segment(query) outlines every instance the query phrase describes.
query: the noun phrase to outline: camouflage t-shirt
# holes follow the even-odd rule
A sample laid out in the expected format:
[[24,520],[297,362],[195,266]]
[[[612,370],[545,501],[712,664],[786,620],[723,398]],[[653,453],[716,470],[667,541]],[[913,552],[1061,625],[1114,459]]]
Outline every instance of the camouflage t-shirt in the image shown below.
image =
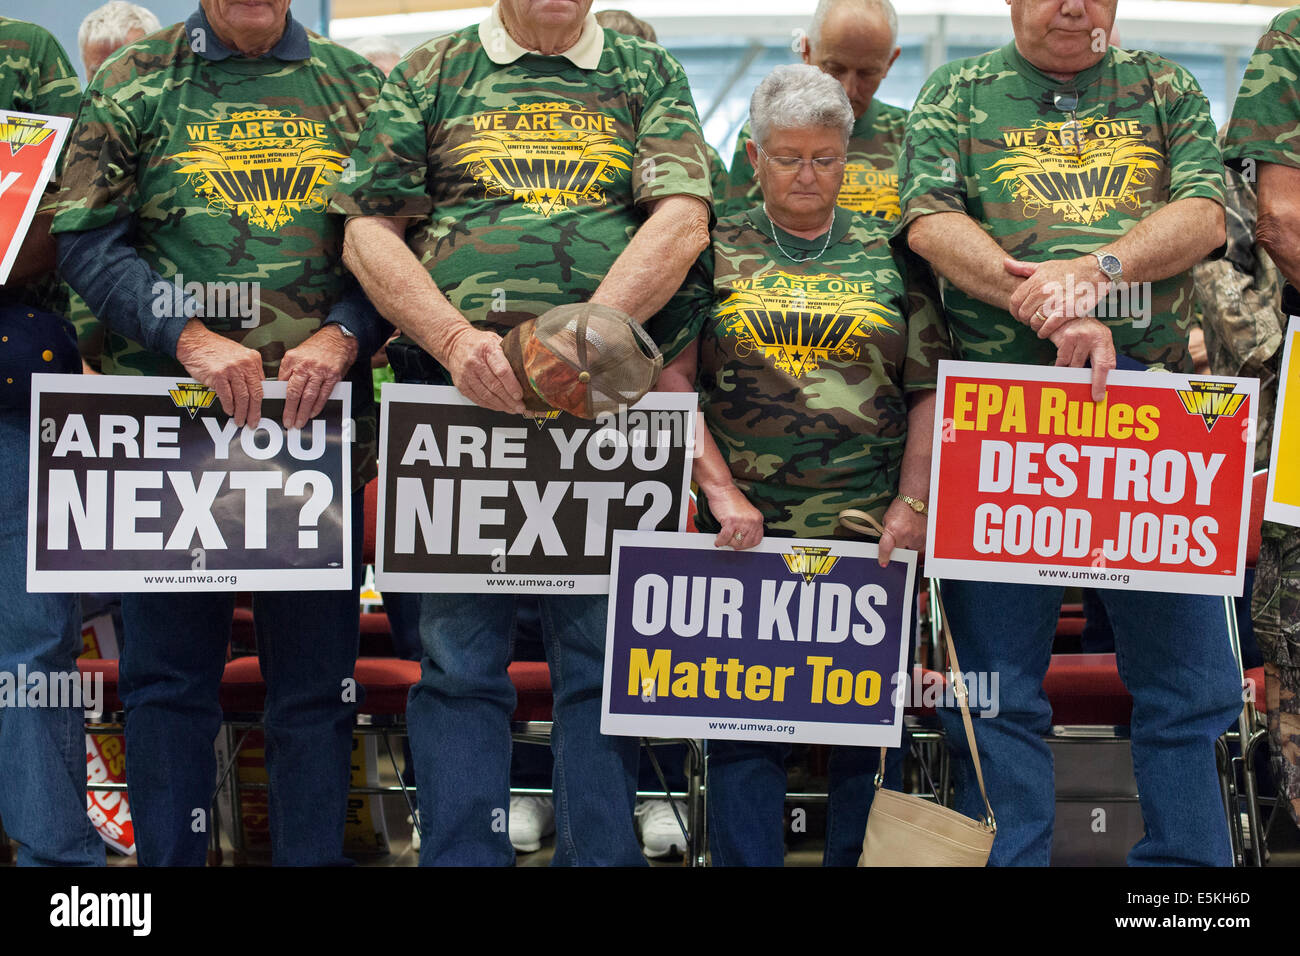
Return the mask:
[[75,116],[80,99],[80,87],[76,75],[64,50],[50,33],[35,24],[0,16],[0,108],[48,115]]
[[[666,311],[685,318],[664,351],[667,360],[699,342],[698,386],[704,420],[729,465],[736,484],[762,513],[768,532],[806,537],[841,535],[836,516],[845,508],[862,508],[880,520],[896,490],[907,431],[907,393],[936,387],[938,361],[950,357],[947,334],[927,267],[913,259],[910,267],[889,246],[890,227],[883,221],[837,209],[830,236],[808,240],[774,229],[760,207],[719,221],[712,242]],[[699,496],[699,528],[718,528],[704,495]]]
[[[1032,262],[1080,257],[1128,233],[1137,223],[1170,202],[1198,196],[1223,202],[1223,170],[1208,102],[1188,71],[1153,53],[1109,48],[1100,62],[1064,84],[1046,76],[1021,57],[1013,42],[998,50],[944,65],[927,80],[909,117],[900,170],[903,212],[897,236],[922,215],[953,211],[971,216],[1011,257]],[[1120,287],[1094,311],[1110,327],[1117,351],[1146,364],[1192,371],[1187,339],[1193,313],[1191,270],[1145,286]],[[948,285],[944,301],[956,351],[967,360],[1052,364],[1056,348],[1002,311]],[[1061,92],[1077,94],[1076,126],[1065,108]]]
[[[898,164],[908,111],[873,98],[870,108],[855,122],[848,147],[844,178],[837,200],[839,205],[858,213],[896,221],[900,214],[898,190]],[[724,214],[729,215],[745,211],[762,201],[754,169],[749,161],[745,145],[752,137],[748,120],[739,133],[729,177],[728,196]]]
[[719,154],[712,146],[706,143],[711,189],[715,211],[721,210],[725,202],[728,185],[728,171]]
[[[54,36],[35,24],[0,16],[0,108],[38,114],[75,117],[80,99],[80,88],[76,75],[65,52]],[[20,289],[16,286],[0,291],[0,299],[14,296],[48,311],[63,313],[67,310],[67,292],[51,274]],[[52,180],[46,199],[38,210],[43,213],[52,212],[56,186]]]
[[[205,326],[262,354],[265,377],[275,379],[282,356],[316,332],[344,292],[346,275],[341,262],[343,222],[327,212],[328,194],[345,171],[369,106],[377,99],[383,78],[364,58],[291,22],[309,51],[304,58],[207,58],[191,48],[190,24],[176,24],[120,50],[102,66],[89,88],[74,128],[54,232],[93,230],[128,216],[134,220],[134,246],[143,260],[173,287],[201,283]],[[179,361],[110,330],[104,341],[103,372],[111,374],[185,375]],[[357,433],[353,456],[359,479],[374,475],[369,363],[363,355],[350,373]],[[157,298],[155,315],[182,300],[179,294]]]
[[1300,168],[1300,6],[1278,14],[1261,38],[1245,72],[1225,138],[1224,157],[1236,161],[1251,160]]
[[406,242],[452,305],[473,324],[501,333],[558,305],[589,299],[647,215],[641,205],[673,195],[692,195],[712,204],[708,158],[683,68],[660,46],[604,29],[595,69],[582,69],[565,57],[525,53],[507,64],[493,61],[480,38],[480,24],[418,46],[392,71],[363,135],[356,179],[339,190],[332,208],[348,215],[412,218]]

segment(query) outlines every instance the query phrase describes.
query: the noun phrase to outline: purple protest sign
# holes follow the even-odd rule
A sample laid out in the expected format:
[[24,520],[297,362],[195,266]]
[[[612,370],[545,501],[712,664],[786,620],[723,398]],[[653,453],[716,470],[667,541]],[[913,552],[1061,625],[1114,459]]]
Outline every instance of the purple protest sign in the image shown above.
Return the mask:
[[904,696],[897,691],[905,665],[914,604],[916,552],[895,550],[886,569],[878,566],[876,545],[849,541],[767,538],[757,547],[741,551],[714,548],[712,535],[618,532],[614,534],[601,731],[608,734],[659,737],[765,740],[870,746],[898,746],[901,735]]

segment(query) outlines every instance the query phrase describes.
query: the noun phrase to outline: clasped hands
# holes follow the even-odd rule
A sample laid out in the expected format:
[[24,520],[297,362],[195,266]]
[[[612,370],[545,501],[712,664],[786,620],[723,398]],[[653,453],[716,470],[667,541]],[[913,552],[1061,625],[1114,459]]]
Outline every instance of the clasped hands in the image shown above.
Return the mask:
[[1010,298],[1009,311],[1015,319],[1033,330],[1039,338],[1050,340],[1057,348],[1056,367],[1081,367],[1091,358],[1092,373],[1092,396],[1095,401],[1104,401],[1106,374],[1116,366],[1116,356],[1111,332],[1106,325],[1090,314],[1111,289],[1111,282],[1092,255],[1069,259],[1032,263],[1006,258],[1003,263],[1007,273],[1023,280]]

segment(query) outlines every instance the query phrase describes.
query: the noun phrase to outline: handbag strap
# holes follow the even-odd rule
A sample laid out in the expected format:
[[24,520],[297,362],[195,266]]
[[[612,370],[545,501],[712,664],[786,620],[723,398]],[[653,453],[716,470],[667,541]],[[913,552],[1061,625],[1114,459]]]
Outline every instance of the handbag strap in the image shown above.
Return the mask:
[[[986,791],[978,749],[973,731],[973,724],[967,703],[968,692],[963,679],[952,638],[950,626],[940,589],[936,593],[947,650],[950,676],[961,712],[964,728],[978,783],[986,810],[986,824],[992,832],[996,832],[996,822]],[[881,746],[879,769],[874,781],[877,789],[883,784],[887,748]],[[938,588],[938,581],[932,581],[932,587]]]
[[839,524],[851,530],[868,537],[881,537],[884,533],[885,529],[874,517],[867,512],[859,509],[844,509],[838,513]]

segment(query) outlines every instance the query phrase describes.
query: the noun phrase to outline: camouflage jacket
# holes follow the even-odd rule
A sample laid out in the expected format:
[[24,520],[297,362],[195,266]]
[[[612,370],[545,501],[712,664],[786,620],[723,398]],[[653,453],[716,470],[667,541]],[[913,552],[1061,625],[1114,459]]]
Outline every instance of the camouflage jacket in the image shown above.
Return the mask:
[[[88,89],[73,134],[54,232],[92,230],[129,216],[133,220],[136,252],[169,284],[205,283],[203,321],[208,328],[261,353],[265,376],[275,379],[282,356],[316,332],[344,292],[346,274],[341,262],[343,221],[326,211],[330,191],[346,170],[369,106],[377,99],[383,77],[360,56],[306,30],[290,18],[284,37],[270,55],[252,60],[222,48],[199,9],[185,24],[176,24],[118,51],[103,66]],[[103,372],[113,374],[185,375],[178,360],[110,330],[104,342]],[[353,454],[359,482],[375,475],[375,420],[367,357],[361,356],[350,374],[357,439]],[[155,316],[181,299],[164,292],[155,303]]]
[[[1300,6],[1280,13],[1262,36],[1246,70],[1224,138],[1224,156],[1239,169],[1242,194],[1254,210],[1252,183],[1256,181],[1257,163],[1275,163],[1300,169]],[[1272,376],[1274,381],[1280,367],[1283,313],[1252,308],[1250,317],[1236,324],[1236,336],[1225,336],[1234,358],[1241,357],[1243,374],[1256,374],[1266,381]],[[1257,447],[1267,465],[1274,415],[1261,401],[1261,431],[1268,430]],[[1265,523],[1265,536],[1279,542],[1294,535],[1296,529]],[[1274,286],[1259,283],[1260,299],[1268,295],[1273,302]],[[1260,267],[1277,276],[1262,250],[1258,252]],[[1263,567],[1270,556],[1261,555],[1261,574],[1277,572]],[[1300,641],[1300,621],[1292,629],[1293,639]],[[1246,226],[1254,234],[1254,215]],[[1293,540],[1289,550],[1292,556],[1298,553]],[[1300,667],[1300,649],[1293,664]],[[1292,569],[1286,572],[1294,577],[1298,572]]]
[[[907,394],[936,387],[938,361],[950,356],[947,335],[928,268],[916,261],[909,267],[888,246],[890,227],[884,221],[838,209],[825,252],[818,256],[826,238],[803,239],[774,228],[760,207],[719,221],[711,244],[664,313],[682,317],[664,351],[669,360],[687,348],[699,348],[698,381],[703,416],[738,485],[763,516],[768,532],[806,537],[840,535],[837,513],[850,507],[866,509],[879,520],[896,493],[907,430]],[[701,529],[716,528],[705,494],[699,497]]]
[[[35,24],[0,16],[0,108],[29,113],[75,117],[80,99],[80,88],[76,75],[64,50],[49,32]],[[0,300],[13,296],[47,311],[64,314],[67,309],[67,291],[51,275],[21,287],[13,286],[0,289]],[[41,213],[52,212],[57,185],[52,180],[47,199],[40,208]]]
[[[712,204],[708,156],[686,77],[679,63],[659,46],[597,26],[591,16],[576,50],[550,57],[508,47],[493,11],[486,22],[420,45],[393,69],[363,135],[356,180],[341,187],[332,207],[343,214],[412,218],[406,234],[408,245],[455,308],[471,322],[500,333],[555,306],[589,299],[646,216],[643,204],[672,195],[692,195]],[[492,29],[490,47],[479,36]]]
[[[837,201],[840,206],[865,215],[897,221],[900,214],[898,191],[898,165],[908,111],[874,99],[867,111],[854,125],[849,143],[843,183]],[[729,215],[746,211],[762,201],[754,169],[748,158],[745,145],[752,137],[748,120],[739,132],[729,177],[727,202],[722,214]]]
[[1281,312],[1282,276],[1265,251],[1254,243],[1258,203],[1252,185],[1231,168],[1226,172],[1226,250],[1222,259],[1201,261],[1192,270],[1211,371],[1216,374],[1259,378],[1260,385],[1255,468],[1268,468],[1276,402],[1284,318]]
[[[1082,256],[1129,232],[1140,221],[1169,202],[1198,196],[1223,202],[1223,167],[1207,100],[1188,71],[1152,53],[1108,48],[1101,61],[1062,85],[1028,64],[1012,42],[996,51],[946,64],[929,77],[909,117],[900,171],[903,212],[898,237],[922,215],[944,212],[969,214],[1011,257],[1031,262]],[[1193,314],[1191,271],[1151,284],[1149,298],[1141,284],[1130,290],[1145,299],[1145,308],[1134,309],[1126,289],[1094,311],[1111,328],[1117,351],[1141,362],[1191,371],[1187,337]],[[944,301],[957,353],[968,360],[1051,364],[1056,349],[1006,313],[949,286]],[[1077,108],[1072,114],[1059,105],[1061,91],[1077,93]]]
[[1254,182],[1254,164],[1258,162],[1275,163],[1300,169],[1300,7],[1294,7],[1278,15],[1261,38],[1247,66],[1225,137],[1224,156],[1240,165],[1249,181]]

